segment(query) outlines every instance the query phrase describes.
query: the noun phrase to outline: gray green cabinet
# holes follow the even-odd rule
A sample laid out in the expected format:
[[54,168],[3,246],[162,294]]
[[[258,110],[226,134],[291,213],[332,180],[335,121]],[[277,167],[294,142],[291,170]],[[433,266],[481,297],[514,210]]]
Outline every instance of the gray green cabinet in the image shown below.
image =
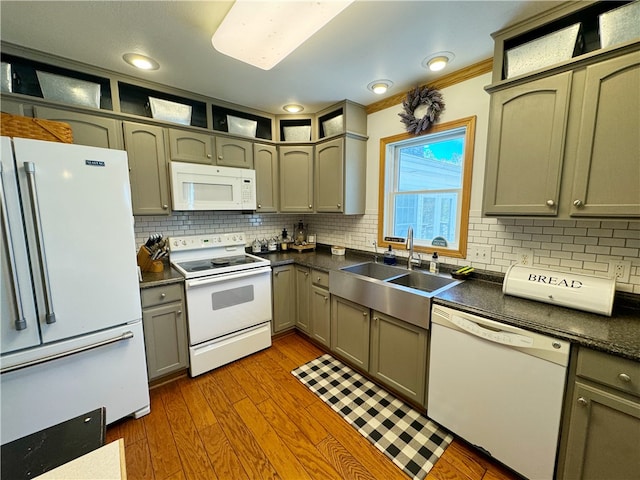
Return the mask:
[[253,147],[254,149],[254,164],[256,176],[256,189],[257,213],[278,212],[279,182],[279,167],[277,146],[255,143]]
[[214,151],[214,136],[206,134],[175,129],[168,129],[169,149],[170,160],[175,161],[212,165],[216,162],[213,157]]
[[183,294],[183,288],[181,284],[162,285],[141,290],[142,314],[148,374],[150,381],[178,371],[187,369],[189,365],[187,331]]
[[296,327],[309,334],[310,329],[309,320],[310,314],[310,303],[309,305],[311,283],[310,274],[310,268],[299,265],[295,265],[295,270],[296,308]]
[[272,309],[273,322],[272,323],[273,333],[277,333],[294,327],[296,323],[295,314],[296,305],[295,296],[296,292],[295,287],[295,266],[291,264],[287,265],[279,266],[272,268]]
[[483,205],[483,212],[488,215],[512,215],[553,216],[557,218],[593,217],[640,217],[640,93],[640,51],[613,56],[594,57],[570,70],[554,74],[540,73],[531,80],[502,83],[488,87],[491,97]]
[[133,211],[134,215],[167,215],[171,214],[169,195],[168,173],[163,128],[155,126],[123,121],[123,126],[125,145],[129,160],[129,166]]
[[637,478],[640,467],[640,377],[640,363],[580,347],[577,357],[577,366],[571,395],[567,397],[569,416],[564,448],[565,453],[559,464],[559,478],[566,480],[580,479],[584,480],[609,478],[614,479],[626,479]]
[[369,308],[334,295],[331,295],[331,335],[330,349],[351,364],[365,371],[369,369],[370,329],[371,314]]
[[310,336],[315,340],[330,349],[331,313],[331,305],[330,296],[328,288],[329,284],[329,277],[328,273],[313,269],[311,272],[311,283],[310,298],[309,302],[310,306],[309,320],[310,328]]
[[495,92],[491,95],[489,120],[490,130],[488,139],[484,194],[484,213],[489,214],[515,215],[519,214],[538,215],[556,215],[558,210],[560,183],[564,154],[564,142],[567,123],[572,72],[565,72],[560,74]]
[[72,130],[74,144],[86,145],[104,148],[117,149],[123,149],[122,140],[122,133],[119,120],[77,112],[47,107],[37,106],[33,106],[34,117],[50,120],[64,122],[70,125]]
[[619,216],[640,217],[640,50],[586,67],[585,82],[577,148],[575,153],[576,165],[573,176],[573,192],[570,198],[571,216]]
[[10,99],[7,99],[4,95],[0,99],[0,111],[14,115],[25,116],[25,105],[21,102]]
[[279,146],[280,178],[280,212],[292,212],[309,213],[313,212],[313,146],[304,145],[306,146]]
[[428,331],[379,312],[373,310],[371,325],[370,354],[370,362],[369,373],[382,383],[418,404],[426,407],[427,356],[428,348]]
[[365,207],[366,177],[366,139],[349,135],[318,143],[315,147],[314,174],[315,211],[325,213],[364,214]]
[[215,140],[216,150],[216,164],[220,166],[254,169],[253,144],[251,141],[242,140],[228,137],[216,136]]

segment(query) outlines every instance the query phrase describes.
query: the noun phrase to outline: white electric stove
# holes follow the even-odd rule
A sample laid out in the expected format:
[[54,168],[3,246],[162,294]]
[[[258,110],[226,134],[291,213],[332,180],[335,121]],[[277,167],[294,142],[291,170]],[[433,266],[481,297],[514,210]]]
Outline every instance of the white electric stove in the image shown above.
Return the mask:
[[170,262],[186,278],[185,283],[189,336],[190,376],[196,376],[270,346],[271,342],[271,268],[269,260],[245,252],[245,235],[241,233],[223,233],[169,238]]

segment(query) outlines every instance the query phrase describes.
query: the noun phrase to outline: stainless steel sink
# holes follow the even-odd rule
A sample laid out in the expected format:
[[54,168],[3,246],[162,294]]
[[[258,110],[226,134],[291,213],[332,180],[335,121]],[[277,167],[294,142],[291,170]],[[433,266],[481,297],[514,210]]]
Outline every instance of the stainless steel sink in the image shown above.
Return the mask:
[[461,282],[444,276],[409,270],[405,268],[392,266],[370,262],[366,262],[336,270],[330,271],[329,285],[330,293],[426,329],[429,327],[431,303],[431,298],[440,292]]
[[407,271],[406,269],[372,262],[368,262],[359,264],[343,268],[340,270],[380,280],[384,280],[396,277],[400,275],[404,275]]
[[424,292],[433,292],[449,286],[453,283],[459,283],[453,279],[425,273],[418,272],[414,272],[387,280],[389,282],[398,285],[420,290]]

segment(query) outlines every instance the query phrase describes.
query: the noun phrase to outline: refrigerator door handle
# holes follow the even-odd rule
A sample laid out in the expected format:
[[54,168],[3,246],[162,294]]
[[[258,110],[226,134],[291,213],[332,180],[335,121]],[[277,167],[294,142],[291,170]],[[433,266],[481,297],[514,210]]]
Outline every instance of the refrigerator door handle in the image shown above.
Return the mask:
[[50,285],[48,276],[48,272],[44,247],[44,241],[42,235],[42,225],[40,215],[35,176],[35,164],[32,162],[24,162],[24,166],[27,177],[29,189],[31,207],[35,231],[37,250],[41,266],[41,279],[44,290],[45,304],[46,311],[45,320],[48,325],[56,322],[56,317],[53,309]]
[[111,338],[82,347],[77,348],[62,352],[39,359],[33,360],[7,367],[1,370],[0,374],[3,374],[37,365],[66,357],[90,350],[133,338],[135,334],[131,331],[127,331],[118,336]]
[[13,241],[11,236],[5,192],[4,190],[2,164],[0,164],[0,199],[1,205],[2,225],[6,241],[6,245],[8,260],[8,268],[12,281],[11,289],[15,301],[17,317],[14,322],[16,330],[23,330],[27,328],[27,323],[24,314],[22,299],[19,287]]

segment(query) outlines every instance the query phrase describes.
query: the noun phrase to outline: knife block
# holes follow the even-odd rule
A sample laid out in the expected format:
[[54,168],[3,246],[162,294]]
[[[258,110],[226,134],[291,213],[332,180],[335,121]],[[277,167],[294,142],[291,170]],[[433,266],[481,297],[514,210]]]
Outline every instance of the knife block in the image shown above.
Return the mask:
[[137,254],[137,263],[141,270],[144,272],[161,273],[164,269],[164,263],[160,260],[152,260],[149,250],[143,245],[140,248]]

